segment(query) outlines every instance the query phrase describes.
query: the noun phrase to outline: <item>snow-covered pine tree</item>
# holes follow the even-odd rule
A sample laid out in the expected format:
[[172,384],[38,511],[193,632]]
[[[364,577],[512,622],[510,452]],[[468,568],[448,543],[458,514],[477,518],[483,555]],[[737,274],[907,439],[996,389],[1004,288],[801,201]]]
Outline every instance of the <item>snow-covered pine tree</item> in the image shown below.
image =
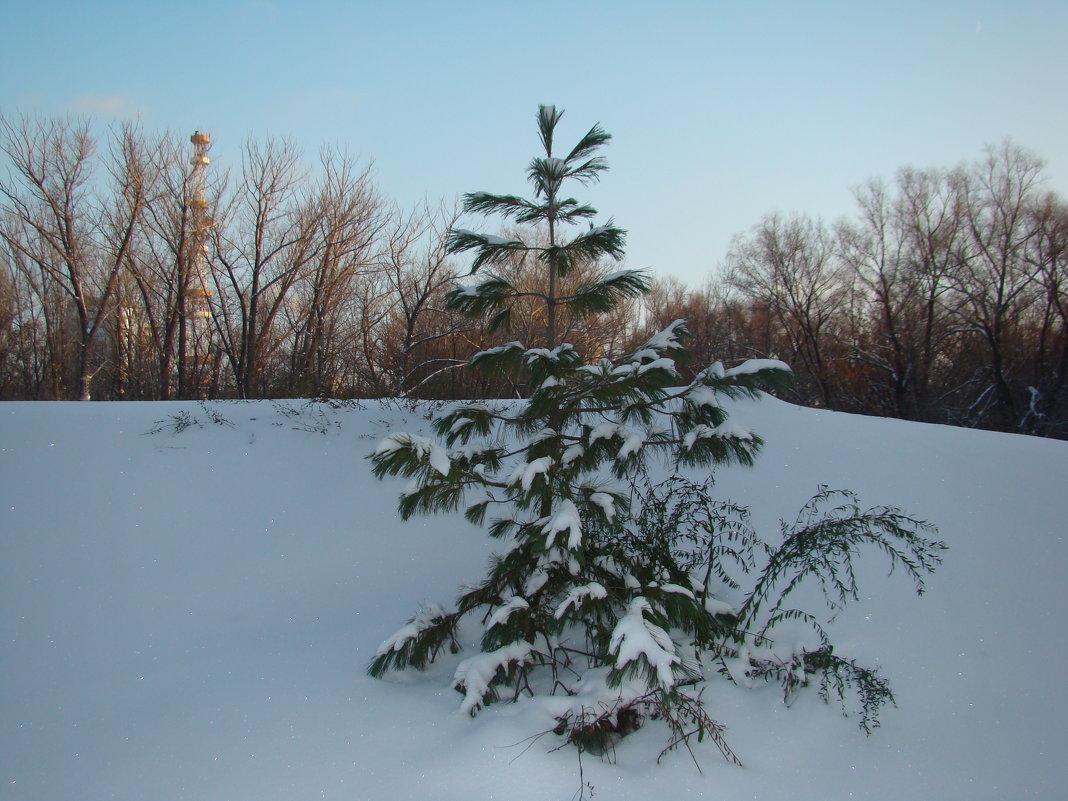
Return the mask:
[[[451,231],[448,244],[453,252],[474,251],[473,273],[519,251],[533,256],[547,272],[546,292],[535,295],[547,311],[545,342],[534,348],[515,341],[475,355],[470,367],[523,373],[530,397],[494,408],[482,403],[458,404],[433,421],[438,440],[407,433],[392,434],[370,456],[376,476],[400,475],[413,479],[398,503],[402,516],[457,511],[507,544],[479,585],[462,593],[454,611],[424,610],[380,647],[368,670],[374,676],[406,667],[422,668],[444,649],[457,650],[458,626],[465,616],[482,622],[480,653],[461,662],[453,680],[469,713],[505,695],[572,693],[597,681],[615,695],[615,711],[650,693],[668,699],[694,672],[672,635],[677,632],[712,640],[717,616],[703,603],[699,587],[682,572],[663,575],[625,556],[634,550],[606,548],[600,532],[628,507],[630,489],[621,483],[655,453],[682,467],[752,462],[761,438],[728,420],[722,399],[753,396],[790,380],[789,367],[775,360],[750,361],[728,370],[716,362],[683,387],[675,364],[686,357],[687,326],[680,319],[617,362],[606,359],[587,365],[573,346],[557,341],[557,312],[562,306],[577,316],[609,310],[617,301],[646,289],[642,273],[623,269],[565,296],[557,293],[558,279],[582,261],[622,256],[625,233],[610,221],[567,238],[563,226],[594,219],[596,210],[562,194],[565,182],[589,183],[607,168],[597,151],[611,138],[596,124],[563,159],[554,156],[554,132],[563,112],[543,105],[536,116],[544,155],[533,159],[527,173],[536,193],[533,200],[481,192],[465,196],[468,212],[494,213],[549,230],[547,247],[465,230]],[[507,329],[512,303],[527,295],[492,273],[476,285],[455,290],[451,304],[472,315],[491,315],[491,327]],[[572,733],[584,717],[576,711]]]

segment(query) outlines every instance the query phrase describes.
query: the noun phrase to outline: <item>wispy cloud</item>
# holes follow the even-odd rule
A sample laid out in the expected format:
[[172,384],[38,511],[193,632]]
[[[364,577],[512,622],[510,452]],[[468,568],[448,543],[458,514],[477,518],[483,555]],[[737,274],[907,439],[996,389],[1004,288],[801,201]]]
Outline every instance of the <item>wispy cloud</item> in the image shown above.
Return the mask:
[[131,97],[129,93],[122,92],[107,95],[87,94],[78,97],[70,103],[69,110],[75,113],[122,118],[132,118],[141,116],[145,109]]

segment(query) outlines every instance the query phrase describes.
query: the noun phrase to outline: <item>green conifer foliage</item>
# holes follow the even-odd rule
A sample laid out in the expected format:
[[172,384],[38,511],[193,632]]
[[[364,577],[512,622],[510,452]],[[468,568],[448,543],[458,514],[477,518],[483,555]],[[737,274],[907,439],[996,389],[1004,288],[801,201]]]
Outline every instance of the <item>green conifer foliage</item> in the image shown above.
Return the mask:
[[[521,238],[508,239],[457,228],[449,232],[446,249],[451,253],[474,252],[471,274],[519,254],[531,256],[545,269],[545,291],[523,293],[501,276],[491,275],[476,285],[461,287],[450,294],[449,306],[476,317],[490,316],[489,331],[508,326],[514,301],[527,296],[545,304],[546,330],[543,346],[552,349],[558,345],[558,311],[563,306],[576,318],[609,311],[621,299],[639,294],[649,287],[644,272],[632,270],[618,271],[569,295],[559,294],[559,280],[576,266],[606,258],[617,260],[623,256],[626,233],[611,221],[595,227],[592,222],[597,210],[563,194],[565,187],[573,183],[586,184],[597,181],[608,165],[597,153],[612,137],[595,124],[564,157],[554,155],[554,134],[563,112],[552,106],[540,106],[537,118],[538,133],[544,154],[533,158],[526,173],[534,189],[534,199],[483,192],[468,193],[464,199],[464,211],[487,215],[494,214],[547,234],[548,245],[529,244]],[[587,221],[588,229],[569,237],[565,235],[566,228]]]
[[[478,652],[459,663],[453,680],[470,714],[497,700],[554,694],[574,699],[558,730],[581,748],[601,753],[652,713],[669,723],[675,743],[706,735],[732,760],[719,726],[704,712],[697,685],[713,660],[727,673],[727,661],[762,648],[776,620],[753,639],[759,608],[789,615],[781,601],[790,591],[788,566],[820,577],[824,562],[792,555],[773,558],[776,572],[758,585],[760,592],[739,610],[714,598],[712,586],[735,588],[756,563],[760,545],[745,523],[745,511],[711,499],[706,488],[684,483],[643,493],[637,489],[650,461],[708,472],[723,464],[751,465],[762,444],[760,437],[729,420],[724,402],[784,386],[792,378],[788,366],[775,360],[753,360],[729,369],[716,362],[684,384],[675,365],[688,358],[686,323],[679,319],[624,358],[586,363],[572,345],[555,342],[554,308],[565,303],[574,314],[601,311],[645,286],[641,273],[620,271],[565,298],[554,295],[555,280],[580,260],[621,256],[624,233],[609,222],[568,239],[560,235],[561,225],[594,217],[594,209],[560,193],[568,181],[594,181],[606,167],[596,152],[610,137],[595,125],[563,159],[553,156],[554,132],[562,112],[542,106],[536,119],[544,152],[528,168],[536,199],[475,193],[465,198],[468,211],[498,214],[549,228],[549,245],[540,249],[515,240],[453,230],[449,243],[454,252],[474,252],[473,270],[489,267],[513,250],[533,250],[548,273],[546,338],[532,347],[515,341],[474,355],[469,366],[521,374],[530,397],[506,404],[462,403],[449,407],[433,421],[434,438],[399,432],[386,438],[370,457],[375,476],[403,476],[412,480],[398,502],[401,516],[456,511],[506,544],[479,583],[461,592],[454,611],[423,609],[380,647],[368,669],[373,677],[409,667],[422,668],[442,653],[458,651],[460,624],[465,618],[481,632]],[[783,676],[751,659],[752,674],[804,684],[807,669],[833,672],[828,692],[853,681],[878,696],[878,678],[833,655],[822,639],[819,650]],[[455,290],[452,303],[472,315],[491,315],[496,325],[507,326],[509,307],[520,294],[501,278],[490,275],[478,285]],[[890,515],[891,535],[919,522]],[[833,587],[848,597],[856,592],[835,573]],[[850,518],[862,543],[863,515]],[[907,561],[919,572],[937,559]],[[797,542],[832,541],[805,534]],[[907,540],[901,554],[924,540]]]

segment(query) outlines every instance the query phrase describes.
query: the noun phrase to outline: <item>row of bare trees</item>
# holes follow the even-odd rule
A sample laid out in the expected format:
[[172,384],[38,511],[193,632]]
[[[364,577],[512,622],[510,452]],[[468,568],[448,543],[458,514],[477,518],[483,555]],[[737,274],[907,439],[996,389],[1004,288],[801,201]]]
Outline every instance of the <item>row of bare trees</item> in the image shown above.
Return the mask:
[[121,125],[98,136],[88,119],[0,118],[0,362],[0,397],[46,399],[159,399],[209,397],[400,395],[431,381],[442,368],[457,364],[480,333],[443,308],[442,298],[456,274],[441,245],[456,213],[442,208],[403,213],[383,200],[375,188],[369,167],[342,153],[324,150],[313,168],[306,167],[296,146],[285,140],[245,143],[240,164],[229,170],[213,167],[201,192],[207,207],[199,217],[190,148],[179,136],[150,136],[134,124]]
[[1007,142],[987,151],[985,159],[951,170],[901,170],[892,185],[876,180],[856,191],[857,215],[831,226],[805,215],[770,215],[732,243],[722,280],[696,291],[668,282],[657,287],[650,305],[652,326],[683,315],[728,357],[776,356],[790,362],[798,376],[794,398],[804,403],[871,414],[1053,436],[1068,436],[1068,207],[1058,196],[1042,189],[1042,161]]
[[[198,220],[190,146],[180,136],[153,136],[130,124],[97,135],[86,119],[0,119],[0,386],[2,398],[368,397],[381,396],[476,397],[523,392],[507,381],[458,370],[474,351],[510,338],[533,342],[546,324],[535,306],[516,308],[511,331],[494,333],[446,308],[445,297],[463,266],[447,259],[444,241],[458,214],[447,208],[402,212],[377,193],[368,165],[329,149],[309,168],[295,145],[285,140],[249,141],[233,168],[212,167],[202,192],[208,206]],[[901,170],[892,183],[873,181],[856,192],[856,215],[831,225],[804,215],[770,215],[732,243],[723,273],[695,289],[670,279],[657,281],[646,298],[608,316],[558,321],[561,332],[591,359],[620,353],[649,332],[684,316],[694,333],[695,369],[712,361],[768,356],[788,360],[798,376],[792,399],[827,408],[1052,436],[1068,436],[1068,298],[1068,206],[1042,187],[1043,165],[1037,157],[1007,142],[976,162],[950,170]],[[518,259],[498,267],[519,288],[540,273]],[[573,275],[580,283],[603,267],[589,263]]]

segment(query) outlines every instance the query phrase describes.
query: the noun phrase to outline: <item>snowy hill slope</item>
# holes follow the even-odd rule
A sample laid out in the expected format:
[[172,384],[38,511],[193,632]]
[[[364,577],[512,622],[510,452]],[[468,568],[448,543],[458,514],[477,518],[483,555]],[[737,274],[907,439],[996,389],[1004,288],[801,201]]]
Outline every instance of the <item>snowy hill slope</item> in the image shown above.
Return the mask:
[[[229,423],[216,424],[199,404],[3,404],[0,421],[0,800],[225,799],[256,801],[319,799],[569,799],[580,789],[578,759],[551,734],[529,743],[528,736],[553,724],[525,705],[492,708],[473,720],[458,711],[460,696],[449,689],[450,662],[402,684],[371,680],[363,671],[375,648],[425,600],[449,603],[461,583],[478,579],[493,543],[457,516],[399,522],[394,508],[401,483],[374,482],[364,458],[384,432],[426,424],[417,414],[388,405],[336,410],[309,404],[235,403],[211,404]],[[766,537],[823,484],[856,490],[867,505],[894,504],[936,524],[950,551],[921,599],[873,553],[860,572],[861,599],[832,624],[836,643],[852,657],[881,664],[899,699],[871,738],[810,691],[787,710],[773,686],[749,690],[718,683],[704,697],[746,767],[729,766],[711,745],[698,750],[701,773],[684,751],[655,762],[664,732],[646,728],[620,743],[615,765],[584,757],[583,776],[601,798],[938,798],[943,799],[1062,798],[1066,781],[1068,620],[1068,443],[807,410],[771,400],[736,405],[735,416],[769,443],[755,468],[724,470],[717,477],[720,494],[748,504]],[[183,413],[203,423],[175,433]]]

